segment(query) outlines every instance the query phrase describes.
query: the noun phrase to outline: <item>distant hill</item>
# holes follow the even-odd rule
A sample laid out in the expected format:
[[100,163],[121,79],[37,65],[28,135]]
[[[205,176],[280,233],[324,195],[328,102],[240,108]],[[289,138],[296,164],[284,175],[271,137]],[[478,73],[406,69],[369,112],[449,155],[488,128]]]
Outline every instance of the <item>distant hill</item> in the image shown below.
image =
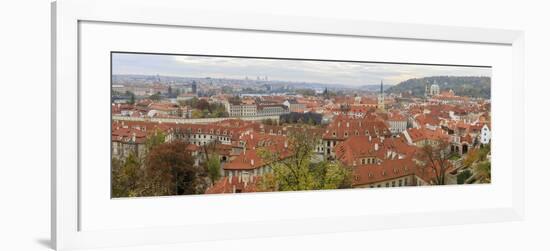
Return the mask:
[[439,86],[441,92],[452,89],[456,95],[473,97],[490,98],[491,92],[491,81],[490,77],[479,77],[469,76],[465,77],[445,76],[434,76],[430,77],[410,79],[388,88],[387,92],[397,94],[411,91],[412,95],[418,97],[423,97],[425,90],[425,84],[431,85],[435,81]]

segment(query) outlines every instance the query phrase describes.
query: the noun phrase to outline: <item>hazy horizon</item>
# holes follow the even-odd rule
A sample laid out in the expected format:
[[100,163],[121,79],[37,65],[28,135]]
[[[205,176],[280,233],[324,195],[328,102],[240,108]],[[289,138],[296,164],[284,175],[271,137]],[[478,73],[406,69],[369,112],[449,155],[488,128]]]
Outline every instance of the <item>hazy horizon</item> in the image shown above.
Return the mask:
[[259,76],[263,78],[267,76],[269,80],[318,83],[337,85],[357,86],[377,84],[381,81],[389,85],[394,85],[409,79],[436,76],[477,76],[490,77],[492,68],[482,67],[398,64],[388,63],[367,63],[277,59],[240,58],[232,57],[196,56],[124,53],[112,53],[112,65],[113,75],[158,75],[175,77],[243,79],[248,78],[254,80]]

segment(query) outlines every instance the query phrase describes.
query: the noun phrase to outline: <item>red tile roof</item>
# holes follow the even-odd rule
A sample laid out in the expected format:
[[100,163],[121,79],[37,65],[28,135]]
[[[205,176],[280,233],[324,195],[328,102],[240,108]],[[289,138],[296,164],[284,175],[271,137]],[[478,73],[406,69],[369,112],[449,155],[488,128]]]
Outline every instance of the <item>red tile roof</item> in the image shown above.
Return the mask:
[[355,165],[359,165],[361,163],[360,158],[373,157],[383,161],[386,159],[394,159],[400,157],[409,157],[413,156],[417,148],[418,147],[412,146],[407,144],[404,138],[386,138],[383,140],[380,138],[370,138],[367,136],[353,136],[335,145],[335,150],[336,158],[346,165],[353,166],[355,160]]
[[363,118],[354,118],[346,116],[340,115],[334,118],[325,131],[323,135],[323,139],[328,139],[343,140],[349,137],[356,135],[371,135],[372,137],[383,136],[391,136],[391,133],[388,127],[382,120],[376,119],[371,116],[366,116]]
[[261,177],[255,177],[243,178],[240,176],[233,176],[229,177],[223,177],[217,181],[214,185],[206,190],[205,194],[219,194],[228,193],[243,192],[241,193],[250,192],[258,192],[257,185],[259,184]]
[[381,182],[411,175],[415,175],[417,170],[416,166],[412,158],[406,158],[402,159],[386,160],[379,164],[375,164],[361,165],[353,168],[353,172],[354,178],[351,185],[355,186],[366,185]]
[[449,136],[445,133],[445,131],[440,128],[435,129],[437,130],[433,130],[426,128],[411,128],[406,130],[411,139],[413,143],[424,140],[440,140],[447,141],[449,140]]

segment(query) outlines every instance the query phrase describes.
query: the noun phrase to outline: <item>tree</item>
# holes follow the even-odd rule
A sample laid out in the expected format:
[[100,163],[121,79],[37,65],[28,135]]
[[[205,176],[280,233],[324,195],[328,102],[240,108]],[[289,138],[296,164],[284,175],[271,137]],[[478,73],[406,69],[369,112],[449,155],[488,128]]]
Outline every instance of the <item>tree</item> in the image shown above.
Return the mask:
[[471,167],[475,162],[479,160],[479,154],[477,149],[471,149],[466,155],[464,158],[463,163],[465,167]]
[[197,97],[193,97],[192,99],[188,100],[185,101],[186,105],[188,105],[192,108],[196,108],[197,104],[199,100]]
[[203,114],[202,110],[201,110],[196,109],[192,111],[191,116],[193,118],[203,118],[204,116],[204,112]]
[[221,169],[221,165],[219,156],[217,154],[213,154],[208,160],[206,164],[207,166],[208,175],[212,183],[214,183],[220,178],[221,174],[220,169]]
[[317,189],[332,189],[351,188],[352,180],[352,172],[350,168],[344,167],[341,163],[337,162],[332,162],[322,161],[312,169],[313,174],[314,172],[315,179],[317,182]]
[[457,184],[464,184],[468,178],[470,178],[472,175],[471,171],[468,169],[463,170],[465,171],[460,172],[457,176]]
[[145,174],[150,184],[148,185],[149,191],[144,191],[149,195],[169,195],[198,194],[204,192],[205,187],[204,183],[202,169],[194,166],[195,159],[187,149],[187,143],[176,141],[175,142],[162,144],[152,149],[147,156]]
[[139,192],[140,180],[143,174],[142,172],[140,163],[137,157],[132,153],[127,156],[124,162],[115,158],[112,159],[111,174],[111,191],[112,197],[129,197],[138,196]]
[[229,103],[234,104],[240,104],[241,102],[241,98],[238,96],[233,96],[228,99]]
[[491,163],[488,161],[484,161],[486,162],[479,163],[476,165],[475,170],[476,172],[476,176],[480,183],[491,183]]
[[449,159],[451,156],[449,149],[449,143],[443,140],[439,140],[434,144],[427,144],[423,146],[417,154],[417,158],[420,162],[420,168],[425,169],[429,172],[435,172],[435,178],[431,181],[438,185],[446,185],[446,175],[449,169],[452,165]]
[[154,147],[159,145],[163,143],[165,143],[165,135],[162,131],[158,130],[154,132],[155,133],[148,137],[145,143],[146,145],[147,150],[149,151]]
[[349,169],[345,168],[340,164],[336,162],[330,162],[310,163],[319,139],[318,136],[310,133],[297,133],[289,136],[289,148],[293,153],[291,156],[281,160],[278,154],[263,148],[259,149],[259,153],[265,162],[270,164],[273,169],[273,177],[264,175],[264,178],[261,183],[261,189],[272,189],[282,191],[317,190],[320,189],[330,189],[351,187],[350,177],[351,173]]
[[197,109],[202,110],[208,110],[208,112],[211,112],[209,103],[208,101],[204,99],[201,99],[197,102],[196,107]]
[[135,105],[135,94],[129,91],[126,91],[126,95],[129,96],[130,100],[129,99],[128,103],[133,105],[134,103]]
[[161,99],[161,94],[162,93],[158,92],[156,93],[152,95],[151,94],[149,98],[154,101],[160,101]]
[[265,125],[275,125],[276,123],[271,119],[263,119],[261,122]]
[[296,89],[296,93],[300,94],[304,96],[315,96],[316,94],[315,90],[311,89],[298,89],[297,91]]

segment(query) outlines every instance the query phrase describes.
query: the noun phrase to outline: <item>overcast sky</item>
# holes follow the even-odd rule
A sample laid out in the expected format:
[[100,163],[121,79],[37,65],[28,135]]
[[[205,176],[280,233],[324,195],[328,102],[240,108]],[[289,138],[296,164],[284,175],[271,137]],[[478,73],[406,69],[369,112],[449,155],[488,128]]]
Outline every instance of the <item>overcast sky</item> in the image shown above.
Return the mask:
[[129,54],[113,53],[113,60],[112,64],[113,74],[163,75],[168,76],[225,78],[243,79],[247,76],[253,80],[258,76],[266,76],[271,80],[279,80],[301,82],[315,82],[320,83],[354,85],[377,84],[382,80],[388,84],[396,84],[407,79],[434,76],[490,76],[491,68],[443,66],[409,65],[397,64],[369,63],[332,62],[318,61],[296,60],[262,59],[253,59],[222,57],[184,56],[139,54]]

